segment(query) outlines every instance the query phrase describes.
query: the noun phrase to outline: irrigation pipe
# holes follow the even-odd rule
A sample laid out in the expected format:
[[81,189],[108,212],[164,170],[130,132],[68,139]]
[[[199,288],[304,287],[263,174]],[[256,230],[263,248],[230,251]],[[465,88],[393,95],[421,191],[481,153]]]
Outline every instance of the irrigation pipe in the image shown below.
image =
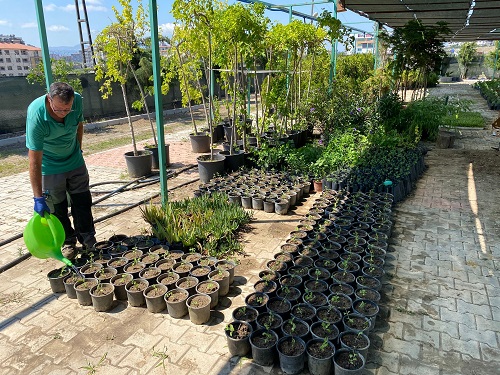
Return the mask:
[[[94,224],[95,223],[101,222],[110,218],[116,216],[147,202],[161,195],[161,193],[157,193],[153,195],[140,201],[108,214],[94,220]],[[31,253],[27,253],[0,267],[0,274],[15,266],[25,260],[31,257]],[[1,242],[0,243],[0,247],[1,247],[9,243],[22,237],[24,235],[21,233]],[[175,190],[184,186],[185,186],[200,180],[197,178],[183,183],[170,189],[169,191]],[[175,174],[178,174],[185,170],[189,169],[195,166],[189,166],[178,172]]]

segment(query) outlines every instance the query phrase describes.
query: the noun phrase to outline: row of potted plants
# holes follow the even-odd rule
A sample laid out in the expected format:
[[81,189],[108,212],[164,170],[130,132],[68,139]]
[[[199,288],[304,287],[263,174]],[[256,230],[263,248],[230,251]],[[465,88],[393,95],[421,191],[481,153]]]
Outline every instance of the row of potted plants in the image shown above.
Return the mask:
[[500,79],[495,79],[487,81],[478,81],[473,84],[474,88],[479,90],[482,97],[487,101],[489,109],[494,110],[500,110]]
[[338,192],[325,190],[273,258],[266,263],[267,268],[259,273],[259,279],[254,285],[255,291],[246,296],[244,305],[233,310],[233,320],[225,327],[229,350],[232,355],[246,355],[251,352],[254,361],[265,366],[278,363],[284,373],[295,374],[301,372],[307,361],[310,372],[314,374],[330,374],[334,367],[336,373],[357,373],[363,370],[370,342],[368,334],[373,328],[379,310],[378,305],[388,240],[391,234],[391,217],[394,198],[390,193],[360,193]]
[[254,168],[247,170],[239,170],[228,175],[214,178],[209,183],[201,184],[195,193],[201,195],[210,195],[218,192],[226,194],[230,202],[247,209],[262,210],[270,213],[274,212],[284,215],[299,202],[304,197],[309,195],[311,188],[311,182],[305,177],[273,171],[265,171]]
[[189,313],[190,319],[194,324],[203,324],[210,319],[210,310],[217,306],[219,297],[226,296],[234,279],[235,262],[225,259],[221,259],[192,252],[185,252],[179,249],[172,249],[167,245],[159,243],[146,247],[158,241],[141,236],[133,236],[115,235],[107,241],[98,242],[96,247],[101,250],[97,253],[90,253],[86,256],[81,256],[75,260],[75,272],[66,267],[50,271],[48,277],[53,293],[67,293],[69,298],[77,299],[80,305],[87,306],[92,305],[96,311],[108,311],[114,307],[116,301],[127,301],[129,306],[135,307],[146,306],[147,310],[153,313],[158,313],[167,310],[172,317],[179,318]]

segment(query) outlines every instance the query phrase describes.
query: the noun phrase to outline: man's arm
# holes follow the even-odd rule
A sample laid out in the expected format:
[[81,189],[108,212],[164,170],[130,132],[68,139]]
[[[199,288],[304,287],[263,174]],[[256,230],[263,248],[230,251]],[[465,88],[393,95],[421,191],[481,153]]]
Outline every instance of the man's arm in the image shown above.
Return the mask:
[[82,143],[83,139],[83,133],[84,131],[83,126],[83,122],[81,122],[78,124],[77,135],[77,139],[80,145],[80,148],[82,151],[83,147]]
[[28,150],[29,164],[29,175],[34,197],[42,197],[42,159],[43,151],[38,151]]

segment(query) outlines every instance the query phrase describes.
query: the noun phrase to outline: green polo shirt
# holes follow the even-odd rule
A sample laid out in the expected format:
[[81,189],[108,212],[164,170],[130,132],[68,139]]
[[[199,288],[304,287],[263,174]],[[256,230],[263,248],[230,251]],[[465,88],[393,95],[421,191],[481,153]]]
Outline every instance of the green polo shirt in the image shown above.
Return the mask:
[[77,134],[78,124],[83,121],[83,101],[80,94],[75,93],[74,99],[72,107],[73,112],[68,113],[63,123],[59,123],[51,117],[45,105],[46,94],[34,100],[29,106],[27,111],[26,134],[26,145],[28,149],[35,151],[43,151],[42,164],[42,175],[47,175],[64,173],[80,167],[84,164],[84,160],[80,150],[80,145],[77,139]]

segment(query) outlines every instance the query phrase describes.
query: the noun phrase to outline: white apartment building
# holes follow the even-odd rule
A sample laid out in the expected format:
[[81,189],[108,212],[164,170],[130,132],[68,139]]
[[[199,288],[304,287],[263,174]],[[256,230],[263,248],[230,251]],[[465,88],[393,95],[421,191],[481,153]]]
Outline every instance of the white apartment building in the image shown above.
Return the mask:
[[37,47],[32,46],[19,43],[0,42],[0,77],[25,76],[28,74],[30,69],[35,67],[41,60],[41,49]]

